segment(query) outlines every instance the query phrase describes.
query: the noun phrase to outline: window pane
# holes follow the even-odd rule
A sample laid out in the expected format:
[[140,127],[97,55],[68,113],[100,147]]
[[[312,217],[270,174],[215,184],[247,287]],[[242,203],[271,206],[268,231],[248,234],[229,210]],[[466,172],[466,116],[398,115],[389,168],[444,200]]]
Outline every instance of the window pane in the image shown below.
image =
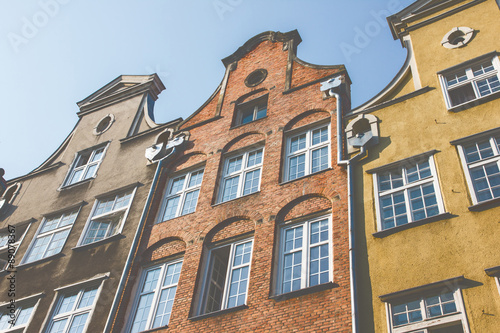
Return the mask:
[[303,154],[298,156],[290,158],[289,163],[289,180],[292,180],[301,177],[305,175],[305,154]]
[[253,121],[253,116],[254,112],[253,108],[251,108],[242,111],[242,116],[241,124],[245,124],[250,122]]
[[95,297],[97,293],[97,287],[93,287],[86,290],[84,292],[82,296],[82,298],[77,308],[79,309],[87,307],[93,305]]
[[315,150],[312,151],[312,169],[311,171],[312,173],[320,171],[328,168],[328,147],[323,147],[323,148]]
[[224,184],[224,188],[222,202],[227,201],[236,198],[237,194],[239,178],[239,176],[235,176],[237,177],[230,178],[225,180]]
[[397,225],[397,226],[408,223],[408,219],[407,218],[405,200],[403,192],[398,192],[393,194],[385,196],[381,198],[381,207],[382,223],[383,229],[386,229]]
[[197,190],[187,193],[186,193],[184,205],[181,214],[182,215],[188,214],[194,212],[196,207],[197,202],[199,193],[199,190]]
[[152,293],[146,295],[142,295],[139,300],[132,327],[131,332],[135,333],[143,331],[146,329],[147,320],[151,307],[154,294]]
[[101,160],[102,157],[104,152],[104,148],[101,148],[96,150],[94,155],[93,156],[91,161],[89,162],[93,162]]
[[64,328],[68,319],[62,319],[64,320],[55,321],[52,325],[50,329],[49,333],[62,333],[64,332]]
[[191,174],[191,175],[188,187],[190,188],[195,186],[199,186],[201,184],[203,176],[204,170],[200,170]]
[[85,326],[88,315],[88,313],[85,313],[80,315],[75,316],[72,323],[70,328],[68,332],[71,333],[82,333]]
[[185,176],[181,176],[183,177],[179,177],[172,180],[171,189],[170,187],[169,195],[171,194],[175,194],[179,192],[183,189],[184,184]]
[[468,101],[473,100],[476,98],[472,85],[469,83],[460,87],[450,90],[449,91],[449,96],[451,101],[451,105],[454,106],[464,103]]
[[258,191],[260,176],[260,169],[259,169],[249,172],[245,175],[244,187],[243,194],[244,195],[250,194]]
[[327,142],[328,140],[328,132],[327,127],[324,127],[313,131],[312,134],[312,145],[315,145],[323,142]]
[[257,150],[259,151],[252,152],[248,154],[248,158],[247,167],[251,167],[255,165],[260,164],[262,161],[262,150]]
[[176,196],[178,197],[175,197],[168,199],[166,204],[165,211],[163,217],[163,221],[173,218],[176,216],[176,213],[179,202],[180,196]]
[[480,96],[484,96],[494,93],[492,92],[500,91],[500,83],[497,76],[493,76],[493,77],[488,78],[477,82],[478,89],[480,93]]
[[163,326],[168,325],[171,313],[176,292],[176,286],[166,289],[161,292],[157,310],[155,318],[153,323],[152,328],[160,327]]
[[267,111],[267,107],[265,106],[260,106],[262,107],[258,107],[256,118],[256,119],[260,119],[266,116]]
[[69,233],[71,229],[67,229],[61,232],[55,233],[50,244],[47,249],[47,251],[44,256],[45,257],[46,257],[59,253],[62,249]]
[[226,175],[228,175],[241,170],[242,162],[242,156],[237,156],[239,157],[235,157],[228,160]]
[[94,177],[95,174],[97,170],[98,166],[98,164],[93,164],[88,167],[83,178],[84,179],[88,179]]
[[293,153],[299,150],[306,148],[306,134],[303,134],[292,138],[290,144],[290,148],[289,152],[292,153]]

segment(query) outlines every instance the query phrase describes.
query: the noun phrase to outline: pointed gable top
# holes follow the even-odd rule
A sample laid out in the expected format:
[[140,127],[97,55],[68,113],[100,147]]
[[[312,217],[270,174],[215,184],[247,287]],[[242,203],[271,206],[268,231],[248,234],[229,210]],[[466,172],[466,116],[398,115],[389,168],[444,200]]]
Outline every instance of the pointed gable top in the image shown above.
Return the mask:
[[231,55],[221,60],[226,68],[231,64],[239,60],[255,48],[261,43],[265,41],[278,42],[284,42],[293,41],[294,54],[295,53],[297,45],[299,45],[302,40],[297,30],[295,30],[285,33],[270,31],[264,32],[257,35],[253,37],[240,47]]
[[157,74],[153,74],[149,75],[121,75],[103,87],[81,101],[76,103],[80,109],[79,116],[99,109],[104,107],[146,92],[155,100],[158,98],[159,93],[165,89],[163,84]]

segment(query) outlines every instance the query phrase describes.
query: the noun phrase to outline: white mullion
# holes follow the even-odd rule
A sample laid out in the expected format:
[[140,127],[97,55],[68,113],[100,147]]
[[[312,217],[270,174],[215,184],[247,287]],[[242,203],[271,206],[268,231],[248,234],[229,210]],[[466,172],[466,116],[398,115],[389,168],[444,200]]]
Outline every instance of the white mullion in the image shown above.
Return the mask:
[[470,173],[471,173],[472,166],[468,164],[465,155],[465,153],[463,145],[458,145],[458,148],[459,156],[461,160],[463,166],[464,172],[465,177],[469,188],[469,192],[471,196],[473,203],[476,204],[478,203],[477,197],[474,188],[472,180]]
[[184,183],[179,195],[179,203],[177,208],[176,209],[176,213],[174,217],[176,217],[180,216],[184,205],[185,196],[186,190],[188,187],[188,183],[190,180],[190,173],[188,173],[184,175]]
[[434,187],[434,193],[438,206],[438,208],[440,213],[444,213],[445,212],[444,203],[444,198],[443,198],[439,182],[439,179],[437,174],[437,170],[434,159],[434,156],[429,156],[429,163],[431,174],[433,178],[432,183]]
[[305,169],[305,175],[308,175],[312,173],[312,133],[313,129],[306,131],[306,146],[304,150],[305,150],[305,164],[306,162]]
[[[413,217],[410,202],[409,189],[411,188],[408,186],[407,173],[407,168],[402,166],[401,171],[402,169],[402,173],[403,187],[402,185],[403,194],[405,201],[406,212],[408,223],[413,222]],[[395,209],[394,200],[392,200],[393,204],[394,224],[394,226],[397,226],[396,215]],[[418,172],[418,166],[417,168],[417,174]],[[392,184],[391,182],[391,186],[392,188]]]
[[238,180],[238,184],[237,197],[241,197],[243,194],[244,188],[243,190],[244,184],[244,179],[248,171],[246,167],[249,155],[249,152],[245,152],[242,156],[242,162],[240,172],[240,179]]
[[151,302],[151,306],[152,308],[147,319],[146,324],[146,329],[150,329],[156,315],[158,308],[158,304],[161,292],[161,287],[163,283],[165,271],[166,271],[166,264],[165,264],[161,266],[156,288],[153,291],[153,298]]
[[223,293],[221,302],[221,306],[220,310],[226,309],[227,305],[228,296],[230,283],[231,276],[234,256],[235,243],[231,243],[233,244],[230,244],[230,251],[227,264],[226,275],[223,291],[222,290]]
[[[306,288],[309,284],[309,278],[308,267],[310,256],[310,239],[309,235],[310,223],[309,221],[302,224],[303,228],[303,238],[305,237],[302,242],[302,256],[301,279],[301,288]],[[293,269],[292,271],[292,278],[293,276]],[[305,246],[305,251],[304,249]]]

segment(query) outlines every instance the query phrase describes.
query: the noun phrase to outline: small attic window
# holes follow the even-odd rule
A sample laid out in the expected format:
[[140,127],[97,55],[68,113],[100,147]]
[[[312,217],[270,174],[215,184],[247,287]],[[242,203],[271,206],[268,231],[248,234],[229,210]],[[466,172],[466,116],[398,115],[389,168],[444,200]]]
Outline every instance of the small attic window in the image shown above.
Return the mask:
[[473,38],[474,30],[468,27],[455,27],[446,34],[442,39],[441,43],[444,47],[449,49],[458,48],[464,46]]
[[99,135],[103,133],[109,129],[114,121],[114,115],[110,114],[108,114],[100,120],[94,129],[94,135]]
[[268,73],[266,69],[258,69],[249,74],[245,80],[245,85],[248,87],[254,87],[258,85],[263,82],[266,78]]

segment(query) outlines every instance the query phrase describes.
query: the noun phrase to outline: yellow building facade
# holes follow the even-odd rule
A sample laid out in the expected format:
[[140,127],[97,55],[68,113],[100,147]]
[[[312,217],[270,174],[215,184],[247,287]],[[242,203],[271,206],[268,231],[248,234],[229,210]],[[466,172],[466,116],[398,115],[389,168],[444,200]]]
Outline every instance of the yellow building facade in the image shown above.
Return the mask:
[[388,18],[389,25],[394,36],[409,52],[401,70],[382,92],[347,115],[346,124],[347,148],[351,158],[359,154],[364,157],[354,165],[354,201],[355,247],[357,274],[357,311],[359,332],[500,332],[500,256],[495,248],[500,237],[500,100],[500,8],[496,0],[475,0],[437,1],[421,0]]

